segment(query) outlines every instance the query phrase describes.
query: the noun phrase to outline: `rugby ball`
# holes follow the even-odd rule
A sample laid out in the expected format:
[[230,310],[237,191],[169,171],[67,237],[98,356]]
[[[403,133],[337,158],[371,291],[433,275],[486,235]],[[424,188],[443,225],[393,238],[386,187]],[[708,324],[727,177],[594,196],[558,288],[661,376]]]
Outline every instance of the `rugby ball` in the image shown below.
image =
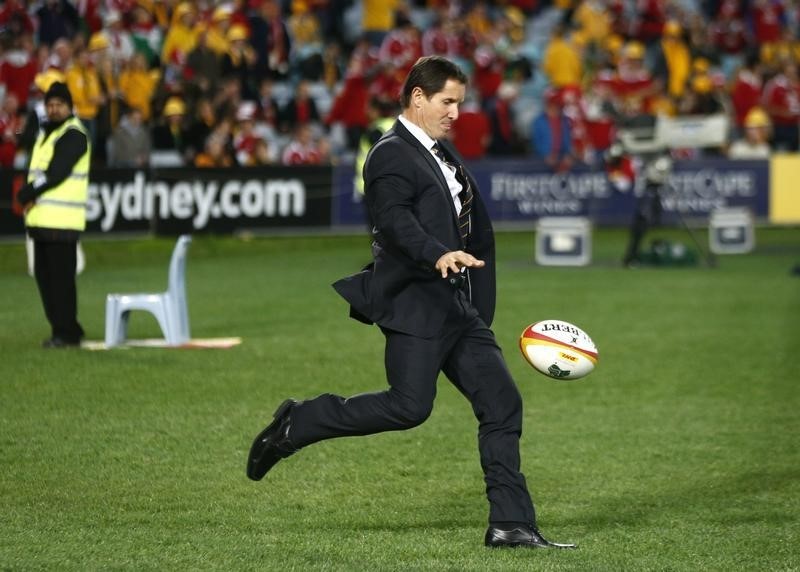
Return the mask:
[[520,349],[527,362],[544,375],[557,380],[572,380],[581,378],[593,371],[598,360],[598,350],[589,336],[580,328],[571,323],[559,320],[543,320],[527,326],[520,336]]

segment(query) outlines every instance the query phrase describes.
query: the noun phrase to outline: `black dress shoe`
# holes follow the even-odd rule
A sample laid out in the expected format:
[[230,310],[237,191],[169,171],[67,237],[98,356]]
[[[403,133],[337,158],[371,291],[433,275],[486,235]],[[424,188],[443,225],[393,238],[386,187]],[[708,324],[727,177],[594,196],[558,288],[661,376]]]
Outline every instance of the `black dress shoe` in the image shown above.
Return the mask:
[[291,410],[298,402],[293,399],[287,399],[278,407],[273,416],[273,420],[255,439],[251,447],[247,464],[247,476],[251,479],[257,481],[262,479],[266,474],[278,461],[291,455],[297,450],[288,439],[288,434],[291,424]]
[[576,548],[576,544],[564,544],[552,542],[545,539],[541,534],[536,527],[531,526],[529,527],[520,527],[509,530],[504,530],[493,527],[489,527],[485,536],[485,545],[489,547],[516,547],[539,548],[550,548],[569,549]]
[[42,347],[46,349],[68,348],[73,347],[80,347],[80,341],[65,340],[65,339],[58,337],[52,337],[47,339],[42,342]]

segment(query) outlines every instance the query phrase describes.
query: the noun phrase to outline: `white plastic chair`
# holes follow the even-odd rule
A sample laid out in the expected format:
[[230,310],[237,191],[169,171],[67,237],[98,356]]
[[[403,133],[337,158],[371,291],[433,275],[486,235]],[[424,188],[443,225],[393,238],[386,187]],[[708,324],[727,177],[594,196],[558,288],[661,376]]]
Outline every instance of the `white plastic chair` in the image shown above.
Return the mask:
[[161,327],[168,346],[179,346],[189,341],[190,337],[185,282],[185,267],[188,248],[191,242],[191,235],[181,235],[173,250],[169,267],[167,291],[159,293],[107,294],[106,305],[105,343],[107,349],[122,344],[126,339],[130,311],[141,310],[152,313]]

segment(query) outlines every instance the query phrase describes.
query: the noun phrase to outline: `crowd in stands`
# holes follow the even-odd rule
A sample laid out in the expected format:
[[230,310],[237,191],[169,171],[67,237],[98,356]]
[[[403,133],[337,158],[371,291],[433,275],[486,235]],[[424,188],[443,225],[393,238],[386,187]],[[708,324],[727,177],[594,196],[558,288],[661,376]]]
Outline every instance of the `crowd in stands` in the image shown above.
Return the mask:
[[408,69],[421,55],[442,54],[460,63],[472,80],[452,137],[466,159],[493,157],[539,158],[556,170],[598,161],[614,141],[619,130],[656,116],[723,115],[731,121],[727,142],[714,149],[672,149],[678,157],[718,154],[747,158],[800,149],[799,6],[787,0],[460,0],[234,0],[230,2],[157,0],[6,0],[0,7],[0,167],[21,166],[42,118],[42,94],[53,80],[68,83],[76,112],[92,135],[94,164],[137,168],[152,163],[205,167],[324,164],[355,154],[373,122],[398,113],[398,93]]

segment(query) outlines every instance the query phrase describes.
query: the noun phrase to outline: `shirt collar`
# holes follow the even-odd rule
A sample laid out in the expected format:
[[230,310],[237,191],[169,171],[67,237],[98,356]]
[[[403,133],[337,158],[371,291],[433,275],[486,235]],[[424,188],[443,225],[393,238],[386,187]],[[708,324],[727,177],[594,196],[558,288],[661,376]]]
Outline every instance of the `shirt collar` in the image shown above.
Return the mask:
[[429,136],[418,126],[407,119],[403,115],[399,115],[399,120],[408,130],[426,149],[430,150],[438,142]]

